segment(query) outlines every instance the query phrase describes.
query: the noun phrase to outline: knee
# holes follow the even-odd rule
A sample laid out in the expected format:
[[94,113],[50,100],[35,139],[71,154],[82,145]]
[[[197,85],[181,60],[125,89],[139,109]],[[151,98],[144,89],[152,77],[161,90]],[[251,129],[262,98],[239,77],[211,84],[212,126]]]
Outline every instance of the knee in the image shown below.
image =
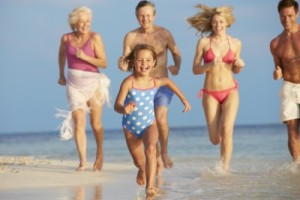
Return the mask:
[[96,122],[98,123],[91,123],[91,126],[94,132],[98,132],[102,130],[103,128],[102,123]]
[[221,138],[222,136],[222,141],[227,142],[231,140],[232,140],[232,138],[233,128],[229,126],[223,125],[220,130]]
[[133,162],[134,160],[134,165],[139,169],[143,169],[145,167],[145,163],[144,160],[140,160],[134,159]]
[[161,127],[162,126],[164,126],[168,124],[167,119],[166,117],[156,117],[156,119],[157,125]]
[[157,149],[156,144],[152,144],[152,143],[148,145],[147,145],[145,149],[145,152],[146,156],[155,155],[156,155],[156,151]]
[[288,131],[291,132],[295,132],[295,133],[299,132],[299,127],[298,123],[297,123],[293,120],[289,121],[286,122],[286,123]]
[[85,128],[85,124],[86,126],[85,121],[81,120],[83,121],[76,121],[75,119],[74,124],[74,128],[75,132],[82,130],[86,129]]
[[210,140],[213,145],[217,145],[220,144],[221,140],[222,139],[218,136],[220,135],[218,135],[215,137],[210,136]]

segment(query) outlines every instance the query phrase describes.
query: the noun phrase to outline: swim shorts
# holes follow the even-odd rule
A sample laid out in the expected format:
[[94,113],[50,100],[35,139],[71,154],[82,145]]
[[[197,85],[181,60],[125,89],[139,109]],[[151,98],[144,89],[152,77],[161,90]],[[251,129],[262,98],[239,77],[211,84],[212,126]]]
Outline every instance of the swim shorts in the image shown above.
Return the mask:
[[279,93],[281,102],[281,111],[280,109],[281,121],[283,122],[294,119],[299,119],[300,117],[300,84],[295,84],[290,82],[284,81],[283,82],[282,88],[281,88]]
[[159,88],[154,98],[154,106],[155,108],[159,106],[169,107],[168,106],[170,105],[172,98],[174,94],[168,87],[164,86],[163,86]]

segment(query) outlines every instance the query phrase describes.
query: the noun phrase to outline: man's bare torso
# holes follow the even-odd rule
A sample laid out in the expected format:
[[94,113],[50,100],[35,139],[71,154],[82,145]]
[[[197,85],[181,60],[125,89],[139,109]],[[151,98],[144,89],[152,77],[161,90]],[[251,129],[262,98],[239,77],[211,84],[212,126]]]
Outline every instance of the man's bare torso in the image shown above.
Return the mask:
[[297,32],[292,34],[288,34],[285,32],[282,33],[273,40],[271,44],[272,44],[273,51],[277,57],[279,61],[278,65],[282,68],[284,81],[288,81],[294,83],[300,83],[300,31]]
[[169,34],[167,30],[161,27],[156,26],[153,32],[150,33],[146,33],[142,32],[140,28],[132,31],[128,33],[128,43],[130,44],[130,48],[132,49],[138,44],[146,44],[150,45],[154,47],[158,56],[157,58],[157,62],[156,66],[153,70],[152,74],[155,76],[162,77],[167,77],[168,75],[167,65],[168,55],[167,57],[168,48]]

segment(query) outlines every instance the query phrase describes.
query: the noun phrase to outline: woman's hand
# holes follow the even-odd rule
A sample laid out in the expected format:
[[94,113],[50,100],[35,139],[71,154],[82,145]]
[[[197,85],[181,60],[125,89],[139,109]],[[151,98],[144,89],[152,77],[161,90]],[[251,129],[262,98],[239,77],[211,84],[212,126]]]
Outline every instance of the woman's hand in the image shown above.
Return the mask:
[[234,63],[234,66],[238,68],[243,68],[245,65],[244,61],[240,58],[238,59],[236,59]]
[[62,86],[66,85],[66,78],[64,77],[60,77],[58,81],[58,84]]
[[86,54],[83,52],[85,51],[83,51],[79,48],[77,48],[76,51],[76,57],[82,60],[85,60]]

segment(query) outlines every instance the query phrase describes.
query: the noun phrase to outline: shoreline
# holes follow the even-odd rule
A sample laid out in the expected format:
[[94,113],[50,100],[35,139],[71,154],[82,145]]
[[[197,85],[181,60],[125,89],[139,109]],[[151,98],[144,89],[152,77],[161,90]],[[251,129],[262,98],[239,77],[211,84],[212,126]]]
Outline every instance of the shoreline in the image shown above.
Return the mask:
[[93,185],[105,183],[113,183],[121,181],[126,181],[127,188],[130,185],[135,186],[135,176],[136,170],[132,163],[104,163],[102,170],[99,172],[92,171],[92,163],[88,163],[89,168],[85,171],[81,171],[79,172],[75,171],[78,161],[55,160],[34,158],[35,157],[13,156],[0,156],[0,192],[4,191],[22,189],[46,188],[55,187],[66,187],[84,185]]

